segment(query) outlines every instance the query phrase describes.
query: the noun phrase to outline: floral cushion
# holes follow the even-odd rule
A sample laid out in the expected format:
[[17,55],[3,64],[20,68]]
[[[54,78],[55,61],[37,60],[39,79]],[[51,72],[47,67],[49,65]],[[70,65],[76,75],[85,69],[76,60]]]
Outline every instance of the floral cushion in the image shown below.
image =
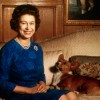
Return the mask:
[[79,63],[79,66],[75,69],[74,70],[75,74],[77,74],[85,76],[93,77],[99,79],[100,79],[100,56],[96,57],[98,56],[73,56],[69,58],[69,60],[70,62]]
[[79,74],[85,76],[93,77],[99,79],[100,77],[100,64],[92,63],[87,63],[89,62],[85,63],[84,63],[79,66],[76,70],[77,74]]

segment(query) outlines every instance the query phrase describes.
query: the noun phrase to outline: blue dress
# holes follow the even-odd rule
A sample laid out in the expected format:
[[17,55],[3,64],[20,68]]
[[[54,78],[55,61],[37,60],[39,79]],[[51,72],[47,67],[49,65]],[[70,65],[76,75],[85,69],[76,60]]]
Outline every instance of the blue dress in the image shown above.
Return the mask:
[[29,94],[23,94],[13,93],[13,90],[16,86],[17,85],[28,87],[32,87],[36,85],[39,81],[43,81],[46,82],[45,78],[43,62],[43,52],[41,46],[40,46],[36,43],[31,41],[30,47],[29,49],[25,49],[18,43],[13,39],[6,43],[2,48],[0,51],[0,93],[1,95],[2,93],[6,100],[58,100],[61,95],[67,93],[71,91],[67,90],[59,90],[53,89],[55,90],[49,90],[45,93]]

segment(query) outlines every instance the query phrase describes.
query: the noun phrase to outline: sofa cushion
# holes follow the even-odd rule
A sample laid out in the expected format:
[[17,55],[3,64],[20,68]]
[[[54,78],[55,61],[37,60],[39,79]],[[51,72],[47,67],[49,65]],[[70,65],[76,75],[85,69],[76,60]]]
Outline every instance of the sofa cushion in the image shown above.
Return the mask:
[[78,74],[91,77],[98,78],[100,77],[100,64],[96,63],[91,63],[87,62],[85,63],[80,65],[78,69],[76,70]]
[[61,50],[56,50],[58,51],[44,51],[44,68],[46,79],[46,85],[50,85],[52,81],[53,76],[53,72],[50,71],[50,68],[54,66],[58,59],[58,56],[63,53],[62,52]]
[[79,63],[79,66],[74,70],[75,74],[77,74],[85,76],[93,77],[99,79],[100,77],[100,56],[84,56],[78,55],[80,56],[75,55],[77,56],[73,56],[69,58],[70,63],[71,62],[75,62]]

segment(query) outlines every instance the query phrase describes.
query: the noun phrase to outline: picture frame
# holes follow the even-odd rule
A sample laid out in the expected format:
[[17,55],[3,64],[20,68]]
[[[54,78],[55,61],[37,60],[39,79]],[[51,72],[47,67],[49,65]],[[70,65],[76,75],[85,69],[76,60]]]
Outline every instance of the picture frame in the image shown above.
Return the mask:
[[[95,6],[98,6],[100,6],[100,5],[98,5],[98,2],[97,3],[97,5],[95,2],[96,5],[94,5],[93,9],[92,9],[89,11],[88,12],[89,6],[88,2],[86,2],[88,7],[86,9],[86,13],[82,14],[82,6],[80,0],[65,0],[64,5],[65,3],[65,15],[64,20],[66,21],[64,21],[66,25],[100,25],[100,18],[99,9],[96,8],[99,8]],[[97,1],[99,0],[94,0]],[[89,0],[85,0],[87,1]]]

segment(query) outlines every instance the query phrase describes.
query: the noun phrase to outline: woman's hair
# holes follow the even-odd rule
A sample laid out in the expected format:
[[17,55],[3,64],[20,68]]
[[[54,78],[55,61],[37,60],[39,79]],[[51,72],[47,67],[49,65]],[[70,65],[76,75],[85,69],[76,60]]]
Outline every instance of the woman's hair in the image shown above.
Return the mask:
[[18,32],[19,28],[19,21],[21,16],[27,14],[33,15],[35,18],[36,30],[39,28],[40,24],[40,18],[39,11],[35,6],[28,4],[23,4],[25,5],[20,5],[15,8],[12,14],[12,20],[11,18],[10,23],[11,29],[12,29],[17,32]]

